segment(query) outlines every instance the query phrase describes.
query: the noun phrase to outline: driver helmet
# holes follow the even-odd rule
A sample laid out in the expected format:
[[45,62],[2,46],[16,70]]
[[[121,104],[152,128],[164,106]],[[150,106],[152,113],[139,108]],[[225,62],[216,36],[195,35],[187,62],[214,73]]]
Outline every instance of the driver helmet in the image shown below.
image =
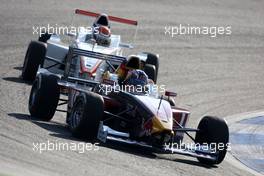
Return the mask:
[[106,26],[99,26],[97,30],[94,31],[94,39],[95,39],[97,44],[100,45],[105,46],[109,46],[111,41],[111,33],[110,29]]
[[126,65],[126,69],[140,69],[140,62],[141,62],[138,56],[134,55],[129,55],[131,56],[128,56]]
[[144,71],[140,69],[140,62],[141,62],[138,56],[134,55],[129,55],[128,58],[126,65],[126,69],[128,69],[128,74],[130,75],[128,79],[124,81],[125,84],[137,86],[142,86],[146,85],[148,81],[148,77],[147,75]]

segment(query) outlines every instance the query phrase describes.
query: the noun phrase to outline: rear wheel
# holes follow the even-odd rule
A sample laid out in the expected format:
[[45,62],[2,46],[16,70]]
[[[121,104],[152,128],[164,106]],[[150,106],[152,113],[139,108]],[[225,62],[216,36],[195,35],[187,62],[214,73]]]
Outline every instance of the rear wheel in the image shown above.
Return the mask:
[[50,75],[40,74],[34,82],[31,89],[29,100],[29,111],[31,115],[39,119],[47,121],[51,120],[56,110],[59,99],[60,93],[60,89],[57,83],[57,79],[59,79],[54,75]]
[[32,81],[35,79],[36,75],[39,65],[43,64],[45,58],[46,52],[46,46],[44,43],[37,41],[31,41],[28,47],[24,61],[23,65],[22,74],[22,79],[28,81]]
[[148,76],[148,78],[153,80],[155,84],[157,80],[156,74],[156,70],[154,65],[146,64],[144,67],[144,71]]
[[101,96],[97,94],[90,92],[82,95],[77,98],[72,109],[68,120],[70,128],[74,136],[81,138],[85,138],[89,140],[93,140],[96,139],[98,131],[100,120],[102,119],[103,113],[103,100]]
[[39,36],[38,41],[42,42],[47,43],[47,40],[49,40],[52,34],[50,34],[46,32],[46,33],[43,34],[43,33]]
[[146,64],[154,65],[155,66],[156,76],[157,77],[158,77],[159,63],[159,59],[158,55],[150,53],[146,53],[148,52],[144,53],[147,54]]
[[227,125],[225,121],[224,120],[217,117],[206,116],[204,117],[203,117],[198,126],[199,131],[196,133],[195,142],[202,145],[203,144],[210,145],[214,147],[215,147],[214,151],[218,152],[217,160],[215,161],[210,160],[202,158],[198,158],[198,160],[202,163],[210,165],[216,164],[220,164],[224,159],[226,154],[229,140],[229,130]]

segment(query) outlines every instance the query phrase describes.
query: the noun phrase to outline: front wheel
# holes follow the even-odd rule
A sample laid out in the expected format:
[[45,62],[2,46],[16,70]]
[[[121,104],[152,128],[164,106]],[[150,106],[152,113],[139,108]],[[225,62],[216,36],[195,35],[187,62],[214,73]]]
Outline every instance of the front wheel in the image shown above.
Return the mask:
[[34,82],[31,89],[29,100],[29,106],[28,106],[31,116],[35,117],[42,120],[47,121],[51,120],[56,110],[59,99],[60,93],[60,89],[57,83],[57,79],[59,79],[54,75],[50,75],[40,74]]
[[91,92],[80,95],[75,101],[69,117],[68,123],[73,135],[79,138],[85,138],[89,140],[94,140],[97,136],[100,120],[102,119],[104,110],[103,99],[100,95]]
[[196,134],[195,141],[197,144],[213,146],[215,148],[213,149],[217,154],[218,152],[217,159],[214,161],[202,158],[197,158],[200,162],[206,164],[210,165],[219,164],[224,160],[227,150],[229,139],[229,130],[227,124],[224,120],[217,117],[206,116],[201,119],[201,120],[198,126],[199,131]]

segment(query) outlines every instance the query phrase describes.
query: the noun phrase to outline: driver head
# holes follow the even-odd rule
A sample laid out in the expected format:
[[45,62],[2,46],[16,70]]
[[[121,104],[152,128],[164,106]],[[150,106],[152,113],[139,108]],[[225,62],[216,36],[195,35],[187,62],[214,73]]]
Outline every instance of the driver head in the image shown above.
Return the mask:
[[126,64],[126,68],[129,69],[139,69],[140,67],[140,60],[138,56],[134,55],[130,55],[129,57],[128,55],[128,60]]

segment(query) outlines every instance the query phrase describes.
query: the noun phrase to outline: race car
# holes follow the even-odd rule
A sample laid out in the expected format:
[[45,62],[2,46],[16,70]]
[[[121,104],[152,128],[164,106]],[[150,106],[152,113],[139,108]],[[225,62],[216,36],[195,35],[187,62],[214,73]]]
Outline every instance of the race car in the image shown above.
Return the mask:
[[[76,34],[70,33],[65,34],[72,37],[70,43],[63,42],[61,38],[64,38],[60,35],[55,33],[50,34],[48,31],[39,37],[38,41],[31,41],[28,47],[25,57],[23,65],[22,74],[22,79],[26,81],[33,81],[35,78],[39,67],[46,68],[55,72],[59,72],[60,70],[64,71],[64,66],[60,66],[64,64],[69,51],[69,46],[74,46],[83,50],[92,51],[119,56],[123,56],[123,49],[131,49],[134,47],[132,45],[121,42],[121,35],[116,35],[111,33],[110,21],[131,25],[137,26],[137,21],[97,13],[76,9],[75,14],[87,16],[96,18],[91,27],[91,30],[88,30],[84,27],[80,27]],[[94,79],[96,71],[101,62],[101,61],[96,58],[92,58],[82,57],[78,64],[80,68],[78,71],[78,74],[87,79]],[[142,66],[146,66],[146,70],[149,67],[155,67],[155,75],[150,75],[155,83],[157,79],[159,64],[159,59],[157,54],[147,53],[149,52],[144,52],[138,54],[142,61]],[[116,65],[113,63],[114,67]]]
[[[112,63],[119,65],[127,61],[126,57],[85,50],[70,45],[69,50],[65,63],[64,74],[56,74],[51,72],[44,68],[40,68],[31,90],[29,100],[29,111],[31,115],[39,119],[48,121],[52,119],[56,111],[66,112],[66,121],[74,137],[89,139],[90,141],[98,140],[106,144],[109,141],[115,141],[149,148],[158,153],[180,154],[195,157],[202,163],[212,165],[221,163],[224,159],[228,148],[229,134],[228,127],[224,119],[216,117],[206,116],[201,119],[197,129],[186,127],[190,114],[188,110],[178,107],[170,100],[178,94],[167,90],[160,95],[153,92],[152,86],[156,84],[149,83],[141,87],[141,91],[135,90],[136,86],[131,86],[132,90],[125,90],[121,88],[122,84],[118,83],[117,69]],[[83,57],[92,58],[101,60],[96,79],[86,79],[75,73],[79,68],[75,63]],[[191,138],[194,145],[187,145],[182,143],[185,135]],[[58,107],[67,104],[67,110],[58,109]],[[196,133],[195,138],[189,133]]]

